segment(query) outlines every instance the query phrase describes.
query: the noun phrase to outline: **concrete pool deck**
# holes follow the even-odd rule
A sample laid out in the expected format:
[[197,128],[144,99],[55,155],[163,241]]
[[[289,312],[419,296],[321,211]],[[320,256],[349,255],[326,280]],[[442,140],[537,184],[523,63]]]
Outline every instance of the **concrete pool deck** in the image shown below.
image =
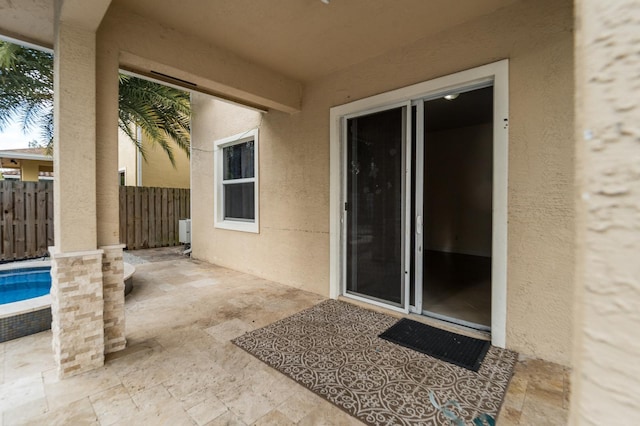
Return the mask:
[[[0,425],[28,424],[121,425],[143,424],[200,425],[321,425],[341,425],[362,424],[339,409],[230,343],[231,339],[316,304],[326,298],[249,275],[182,257],[174,248],[171,256],[158,249],[136,253],[150,262],[136,265],[135,287],[126,300],[127,349],[108,356],[105,367],[64,380],[57,380],[51,347],[51,332],[44,332],[0,344]],[[533,424],[566,424],[568,396],[568,370],[563,366],[522,358],[518,363],[499,417],[498,425]],[[156,262],[147,259],[163,259]]]

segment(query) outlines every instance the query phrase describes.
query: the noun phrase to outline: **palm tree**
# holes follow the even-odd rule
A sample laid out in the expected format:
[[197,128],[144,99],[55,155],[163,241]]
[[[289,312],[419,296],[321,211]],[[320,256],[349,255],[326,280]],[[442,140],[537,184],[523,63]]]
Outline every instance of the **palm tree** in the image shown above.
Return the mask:
[[[0,131],[15,120],[19,120],[24,132],[39,127],[41,140],[51,151],[53,139],[53,54],[0,40]],[[175,161],[170,142],[172,141],[189,156],[190,145],[190,98],[188,93],[183,91],[120,73],[119,80],[119,115],[118,126],[137,147],[145,158],[145,151],[135,132],[137,126],[147,138],[162,147],[175,168]]]

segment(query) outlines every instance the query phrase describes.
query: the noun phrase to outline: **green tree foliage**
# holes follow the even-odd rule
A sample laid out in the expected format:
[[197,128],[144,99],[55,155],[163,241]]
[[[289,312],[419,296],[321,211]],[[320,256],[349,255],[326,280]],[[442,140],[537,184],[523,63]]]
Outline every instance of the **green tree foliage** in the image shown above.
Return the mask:
[[[43,143],[51,150],[53,139],[53,55],[46,52],[21,46],[0,40],[0,131],[17,119],[25,132],[38,128]],[[145,150],[136,136],[136,126],[140,128],[143,134],[150,140],[162,148],[175,167],[175,161],[170,142],[174,141],[179,148],[189,155],[190,143],[190,98],[187,92],[120,73],[119,80],[119,116],[118,125],[145,157]]]

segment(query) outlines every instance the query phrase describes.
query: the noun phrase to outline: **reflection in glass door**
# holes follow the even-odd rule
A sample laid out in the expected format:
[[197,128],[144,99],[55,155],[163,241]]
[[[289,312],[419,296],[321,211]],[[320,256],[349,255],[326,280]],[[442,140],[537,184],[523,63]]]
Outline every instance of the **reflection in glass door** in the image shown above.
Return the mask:
[[405,307],[405,267],[404,263],[405,231],[405,169],[407,108],[405,106],[346,119],[346,126],[346,216],[346,289],[347,293],[401,307]]

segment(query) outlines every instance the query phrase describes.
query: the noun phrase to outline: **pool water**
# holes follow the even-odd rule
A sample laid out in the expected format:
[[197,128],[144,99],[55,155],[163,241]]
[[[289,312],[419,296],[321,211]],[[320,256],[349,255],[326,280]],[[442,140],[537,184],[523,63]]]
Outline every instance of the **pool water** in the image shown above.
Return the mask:
[[42,296],[50,292],[51,283],[50,266],[42,266],[44,267],[22,268],[0,271],[0,305]]

